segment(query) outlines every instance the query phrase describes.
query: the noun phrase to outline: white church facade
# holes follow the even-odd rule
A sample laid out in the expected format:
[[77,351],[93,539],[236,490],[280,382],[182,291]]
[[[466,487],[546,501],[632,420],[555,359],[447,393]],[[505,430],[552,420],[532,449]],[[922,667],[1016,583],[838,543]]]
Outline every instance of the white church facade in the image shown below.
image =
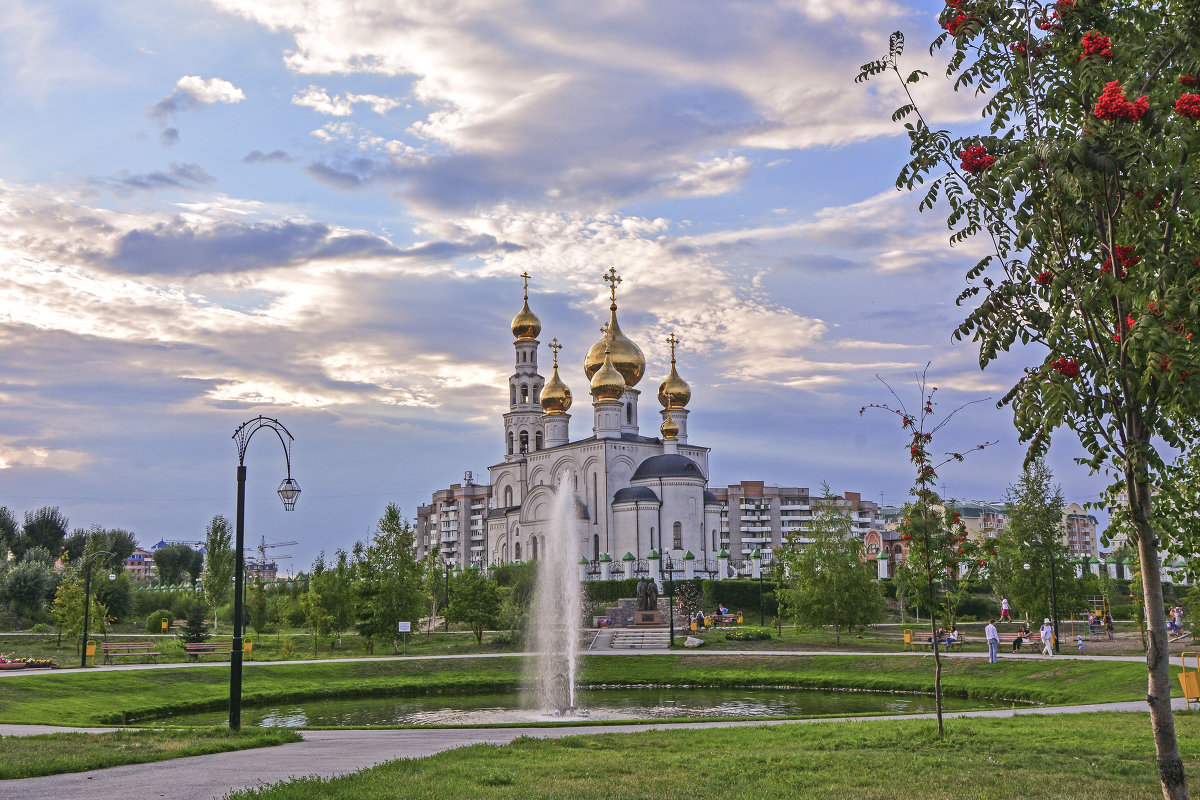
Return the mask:
[[434,503],[417,514],[417,541],[422,550],[438,545],[444,558],[460,566],[500,564],[537,559],[557,521],[555,511],[558,491],[571,492],[569,527],[580,557],[595,565],[614,562],[613,577],[617,577],[622,560],[645,559],[653,552],[682,569],[685,554],[698,570],[715,569],[719,552],[711,552],[721,526],[721,504],[708,489],[709,449],[688,441],[690,387],[677,373],[675,358],[676,337],[668,337],[672,355],[669,372],[657,387],[654,435],[644,434],[639,423],[640,384],[646,374],[646,359],[641,349],[623,333],[618,322],[617,287],[621,280],[611,268],[604,278],[610,283],[609,319],[599,340],[589,350],[582,365],[592,412],[587,435],[581,437],[579,413],[571,430],[574,396],[560,375],[557,338],[548,345],[553,354],[549,380],[539,374],[540,321],[529,307],[527,274],[523,306],[513,320],[514,370],[508,385],[509,407],[503,418],[504,459],[489,468],[489,486],[459,485],[434,493]]

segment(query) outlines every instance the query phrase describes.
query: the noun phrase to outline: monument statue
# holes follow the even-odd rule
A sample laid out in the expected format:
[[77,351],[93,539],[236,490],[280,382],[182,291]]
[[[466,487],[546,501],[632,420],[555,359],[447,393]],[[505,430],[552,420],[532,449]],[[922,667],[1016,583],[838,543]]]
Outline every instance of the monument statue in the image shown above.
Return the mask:
[[647,581],[646,602],[645,611],[657,611],[658,591],[655,582],[651,581]]
[[648,581],[644,578],[638,580],[636,591],[637,597],[637,607],[639,611],[649,610],[653,607],[647,605],[648,593],[647,585]]

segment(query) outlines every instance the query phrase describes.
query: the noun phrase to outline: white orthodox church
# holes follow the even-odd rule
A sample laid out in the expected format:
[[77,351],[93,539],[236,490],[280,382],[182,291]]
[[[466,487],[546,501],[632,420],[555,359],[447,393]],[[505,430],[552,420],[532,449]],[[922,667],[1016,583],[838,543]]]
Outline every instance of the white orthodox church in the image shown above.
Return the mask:
[[661,423],[651,435],[643,435],[639,425],[639,385],[646,372],[646,360],[640,348],[621,331],[617,316],[616,289],[621,280],[611,268],[604,278],[610,283],[609,319],[601,338],[590,348],[582,365],[592,403],[590,430],[570,429],[573,395],[559,374],[557,338],[548,345],[554,354],[550,379],[544,379],[538,369],[541,323],[529,307],[527,274],[523,307],[512,321],[515,361],[509,384],[509,410],[503,416],[505,457],[490,469],[490,500],[483,533],[487,563],[500,564],[537,558],[551,533],[560,479],[573,495],[572,536],[577,539],[580,558],[598,564],[670,554],[680,569],[688,551],[702,565],[719,554],[710,552],[720,524],[720,502],[707,489],[709,448],[688,443],[687,419],[691,388],[678,374],[675,364],[676,337],[670,335],[671,366],[657,393]]

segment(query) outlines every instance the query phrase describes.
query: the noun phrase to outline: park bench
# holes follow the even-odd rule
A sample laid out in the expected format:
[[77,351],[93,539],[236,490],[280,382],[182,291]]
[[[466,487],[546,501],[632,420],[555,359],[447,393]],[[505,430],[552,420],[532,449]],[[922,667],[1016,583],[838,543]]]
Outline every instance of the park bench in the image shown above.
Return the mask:
[[150,656],[156,663],[159,653],[154,643],[149,641],[142,641],[138,642],[105,642],[101,644],[101,651],[103,655],[103,664],[113,664],[112,658],[119,657]]
[[737,614],[715,614],[710,615],[713,624],[739,624],[743,621],[741,615]]
[[[1041,650],[1042,642],[1039,630],[1032,630],[1029,635],[1020,637],[1024,640],[1024,646],[1028,645],[1037,650]],[[1012,642],[1019,635],[1014,631],[1012,632],[1003,632],[999,633],[1000,648],[1011,651]]]
[[[234,653],[233,643],[226,641],[208,642],[184,643],[184,649],[188,655],[198,658],[203,655],[212,654],[224,655]],[[243,644],[244,657],[248,659],[252,651],[253,642],[247,639]]]

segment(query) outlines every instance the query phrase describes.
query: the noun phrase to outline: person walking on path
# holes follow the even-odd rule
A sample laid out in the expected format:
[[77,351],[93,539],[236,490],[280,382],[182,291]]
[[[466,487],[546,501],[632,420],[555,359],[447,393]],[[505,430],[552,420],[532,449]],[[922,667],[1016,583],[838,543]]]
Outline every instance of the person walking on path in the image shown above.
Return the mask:
[[998,663],[998,657],[999,637],[997,629],[995,626],[995,619],[990,619],[988,624],[985,628],[985,637],[987,642],[989,654],[989,663]]
[[1043,644],[1043,654],[1049,656],[1053,656],[1053,629],[1049,618],[1045,618],[1043,626],[1040,629],[1040,633]]
[[1010,613],[1010,606],[1006,596],[1002,596],[1001,607],[1001,613],[1000,617],[1001,621],[1006,621],[1011,622],[1012,620]]
[[1104,624],[1109,642],[1114,641],[1114,624],[1113,619],[1110,613],[1106,611],[1103,618]]

